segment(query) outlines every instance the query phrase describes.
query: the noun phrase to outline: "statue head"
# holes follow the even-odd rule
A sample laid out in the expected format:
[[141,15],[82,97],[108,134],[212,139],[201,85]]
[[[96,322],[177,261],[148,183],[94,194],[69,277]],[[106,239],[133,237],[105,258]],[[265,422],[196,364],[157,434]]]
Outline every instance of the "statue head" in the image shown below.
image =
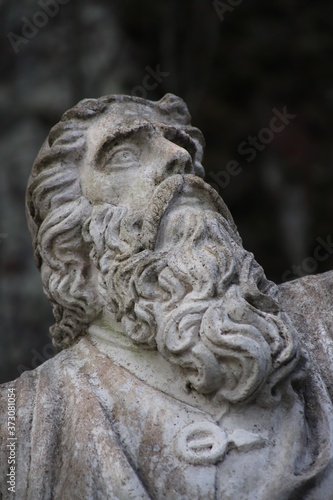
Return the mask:
[[215,394],[232,402],[247,400],[266,390],[266,397],[273,398],[277,388],[298,364],[298,350],[295,335],[287,316],[278,308],[275,286],[267,280],[261,268],[244,248],[232,218],[222,199],[202,178],[204,172],[201,164],[204,142],[201,132],[190,125],[190,117],[185,102],[170,93],[156,103],[136,97],[112,96],[84,100],[67,112],[51,131],[34,164],[27,191],[27,211],[37,264],[41,271],[44,289],[52,304],[56,323],[50,330],[56,346],[66,348],[85,335],[90,324],[106,315],[119,323],[126,335],[146,349],[157,349],[169,361],[183,367],[189,388],[205,394]]
[[[83,239],[82,232],[84,224],[92,213],[93,203],[100,204],[103,200],[113,205],[119,203],[123,208],[129,200],[137,201],[133,193],[140,194],[140,189],[152,187],[152,182],[158,182],[145,172],[139,171],[136,179],[131,178],[138,169],[127,167],[124,160],[128,152],[117,153],[116,160],[123,164],[111,170],[107,168],[105,155],[110,154],[116,142],[131,137],[132,146],[134,140],[150,131],[150,137],[155,126],[165,127],[165,134],[177,134],[176,140],[186,144],[193,156],[193,165],[184,149],[179,147],[175,154],[181,153],[185,162],[184,169],[193,168],[200,175],[204,175],[201,163],[204,142],[200,131],[190,126],[190,116],[184,102],[175,96],[167,95],[157,103],[135,97],[113,95],[95,99],[85,99],[64,114],[60,122],[51,130],[34,163],[27,191],[27,219],[32,236],[36,263],[41,272],[45,291],[53,305],[56,324],[51,330],[55,344],[61,348],[69,346],[79,337],[85,334],[86,329],[101,307],[93,282],[93,271],[89,258],[90,249]],[[149,195],[144,191],[140,201],[149,203]],[[169,160],[167,169],[174,169]],[[170,161],[177,164],[178,157]]]

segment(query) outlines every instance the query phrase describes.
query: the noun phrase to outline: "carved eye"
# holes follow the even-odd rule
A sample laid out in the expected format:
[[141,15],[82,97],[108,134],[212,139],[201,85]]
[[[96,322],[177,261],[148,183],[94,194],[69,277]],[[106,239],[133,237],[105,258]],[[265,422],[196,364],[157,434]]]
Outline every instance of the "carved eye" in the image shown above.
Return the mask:
[[115,148],[112,152],[109,158],[106,163],[108,166],[117,167],[124,167],[124,168],[132,166],[138,162],[139,154],[138,148],[134,146],[122,146],[124,147]]

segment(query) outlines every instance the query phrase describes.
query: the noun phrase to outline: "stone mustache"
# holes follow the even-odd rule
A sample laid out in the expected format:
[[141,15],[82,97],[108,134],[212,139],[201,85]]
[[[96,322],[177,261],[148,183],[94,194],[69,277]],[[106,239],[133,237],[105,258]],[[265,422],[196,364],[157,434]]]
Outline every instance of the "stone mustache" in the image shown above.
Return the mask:
[[[5,406],[8,387],[16,390],[18,409],[15,495],[19,498],[216,499],[333,499],[333,451],[332,371],[331,364],[333,320],[329,315],[332,275],[305,278],[279,286],[269,281],[251,253],[245,250],[230,212],[218,194],[204,180],[202,163],[204,140],[200,131],[192,126],[187,107],[181,99],[169,94],[157,102],[126,96],[110,96],[84,100],[67,112],[51,131],[34,164],[27,191],[27,214],[36,258],[45,291],[53,307],[55,323],[51,329],[54,345],[64,350],[53,359],[2,388]],[[0,470],[4,479],[8,471],[8,463],[4,454]],[[1,431],[5,451],[6,421]],[[8,496],[8,485],[4,482],[2,493]]]

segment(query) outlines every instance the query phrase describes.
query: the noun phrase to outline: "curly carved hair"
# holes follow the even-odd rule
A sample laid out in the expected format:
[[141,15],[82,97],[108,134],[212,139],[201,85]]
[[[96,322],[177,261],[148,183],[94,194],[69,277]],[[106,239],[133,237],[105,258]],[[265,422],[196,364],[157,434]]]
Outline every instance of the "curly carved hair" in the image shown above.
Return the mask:
[[83,240],[82,229],[92,211],[92,206],[82,193],[78,167],[84,160],[87,147],[85,134],[92,123],[116,104],[137,103],[138,116],[142,107],[150,109],[161,122],[172,123],[185,129],[194,140],[197,147],[195,167],[200,176],[203,171],[201,164],[204,142],[201,132],[190,125],[191,118],[185,103],[180,98],[168,93],[160,101],[154,102],[137,97],[114,95],[107,96],[96,99],[85,99],[64,114],[59,123],[52,128],[34,163],[27,190],[26,209],[29,229],[32,235],[35,260],[41,272],[44,291],[52,304],[55,323],[50,329],[54,345],[62,349],[70,346],[85,334],[88,326],[101,310],[103,305],[93,278],[94,269],[89,258],[90,246]]

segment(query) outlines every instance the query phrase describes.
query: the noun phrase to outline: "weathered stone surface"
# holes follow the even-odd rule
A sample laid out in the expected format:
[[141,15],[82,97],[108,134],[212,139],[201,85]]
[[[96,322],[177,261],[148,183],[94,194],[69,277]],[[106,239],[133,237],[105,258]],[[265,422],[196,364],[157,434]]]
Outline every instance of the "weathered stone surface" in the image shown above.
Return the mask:
[[243,499],[273,500],[303,498],[325,500],[333,497],[333,451],[331,274],[298,280],[278,287],[267,279],[251,253],[244,249],[234,221],[220,196],[202,180],[203,137],[191,124],[187,108],[181,99],[169,94],[157,103],[124,95],[85,100],[67,112],[50,133],[34,165],[27,192],[27,213],[37,261],[46,293],[53,306],[56,323],[51,330],[55,346],[65,350],[44,365],[1,387],[1,477],[8,475],[8,394],[16,394],[15,444],[15,493],[8,491],[9,483],[1,481],[3,498],[48,499],[98,498]]

